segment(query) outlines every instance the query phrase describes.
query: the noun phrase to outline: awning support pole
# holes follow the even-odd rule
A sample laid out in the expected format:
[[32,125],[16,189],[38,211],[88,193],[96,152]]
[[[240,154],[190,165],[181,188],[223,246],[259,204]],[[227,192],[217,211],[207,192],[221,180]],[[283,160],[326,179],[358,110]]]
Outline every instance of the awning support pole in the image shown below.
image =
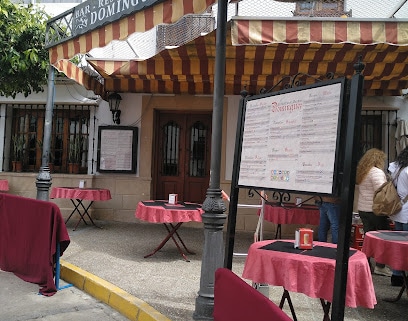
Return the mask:
[[54,67],[50,64],[48,74],[48,90],[46,108],[45,114],[44,131],[43,139],[42,144],[42,162],[37,178],[36,182],[37,190],[37,199],[42,200],[49,201],[49,191],[51,184],[51,180],[52,180],[49,167],[48,168],[49,158],[49,154],[51,142],[52,120],[54,100],[54,93],[55,89],[54,78],[55,78]]
[[203,250],[200,282],[200,286],[193,316],[194,320],[212,320],[214,307],[214,291],[215,273],[216,269],[223,267],[224,255],[223,229],[226,218],[226,208],[221,196],[220,181],[220,174],[223,114],[226,56],[226,38],[227,10],[228,0],[218,0],[218,7],[216,37],[216,51],[214,77],[213,113],[212,126],[211,164],[210,173],[210,182],[202,208],[204,211],[202,218],[204,225],[204,246]]

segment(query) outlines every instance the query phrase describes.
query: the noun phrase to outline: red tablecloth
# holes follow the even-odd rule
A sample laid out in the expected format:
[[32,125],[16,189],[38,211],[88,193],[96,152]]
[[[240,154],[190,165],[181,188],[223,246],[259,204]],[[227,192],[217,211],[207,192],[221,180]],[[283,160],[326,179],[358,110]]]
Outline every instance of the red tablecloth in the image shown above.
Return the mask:
[[362,250],[366,255],[368,257],[373,257],[377,262],[389,265],[392,268],[396,270],[401,270],[408,271],[408,231],[373,231],[365,233],[365,235]]
[[[320,242],[314,242],[314,250],[303,250],[293,249],[293,240],[268,240],[254,243],[250,246],[244,268],[243,277],[258,283],[264,283],[277,286],[282,286],[287,290],[293,292],[303,293],[312,298],[319,298],[332,302],[333,289],[335,274],[335,250],[330,250],[330,248],[337,248],[335,244]],[[361,306],[371,308],[377,303],[374,290],[370,269],[367,258],[361,251],[353,250],[349,260],[348,276],[346,296],[345,302],[346,306],[353,307]],[[270,245],[268,244],[279,246],[274,242],[284,242],[282,247],[285,251],[262,249],[259,248]],[[321,256],[312,256],[313,252]]]
[[76,199],[94,201],[103,201],[111,199],[111,195],[109,189],[91,188],[67,187],[53,187],[50,194],[50,198],[59,198]]
[[37,200],[4,193],[0,193],[0,268],[5,271],[13,272],[17,276],[26,281],[37,284],[41,287],[40,291],[43,295],[50,296],[54,294],[57,290],[55,285],[53,273],[54,265],[54,257],[56,253],[57,242],[60,243],[60,251],[61,255],[71,242],[64,222],[58,206],[50,202]]
[[167,223],[184,222],[195,221],[202,222],[202,217],[203,211],[200,204],[184,202],[173,205],[170,204],[166,201],[155,201],[151,200],[149,201],[139,202],[135,213],[135,217],[140,219],[146,221],[153,223]]
[[8,191],[9,189],[8,181],[3,179],[1,179],[0,182],[0,191]]
[[303,205],[299,207],[293,204],[284,204],[284,206],[266,204],[264,208],[264,220],[277,224],[304,224],[319,225],[320,217],[320,213],[318,207],[313,205]]

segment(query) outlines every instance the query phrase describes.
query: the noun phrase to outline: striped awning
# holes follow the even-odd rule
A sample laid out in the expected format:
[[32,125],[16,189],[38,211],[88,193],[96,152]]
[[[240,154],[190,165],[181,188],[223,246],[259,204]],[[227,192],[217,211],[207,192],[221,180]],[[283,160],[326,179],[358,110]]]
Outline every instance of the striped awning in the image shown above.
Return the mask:
[[[282,85],[291,80],[290,76],[298,75],[297,79],[307,84],[314,82],[314,78],[324,79],[326,74],[332,73],[339,77],[343,76],[350,77],[354,74],[354,65],[360,57],[365,65],[363,73],[365,77],[364,94],[368,96],[399,96],[402,88],[408,88],[408,20],[391,19],[382,21],[371,21],[346,19],[332,20],[305,20],[286,19],[282,20],[256,19],[238,19],[233,19],[228,25],[227,32],[225,94],[240,94],[244,86],[252,94],[256,94],[263,88],[269,89],[281,81]],[[103,85],[97,93],[116,91],[121,92],[191,94],[212,94],[214,83],[214,67],[216,51],[215,31],[174,49],[164,50],[152,57],[142,61],[120,61],[89,59],[89,62],[104,79]],[[93,33],[84,38],[101,36],[97,33]],[[65,54],[57,57],[64,58],[70,56]],[[62,68],[60,63],[57,68]]]
[[64,42],[50,48],[49,51],[50,62],[53,66],[59,61],[63,59],[70,59],[80,53],[84,54],[89,52],[91,49],[105,46],[114,40],[124,40],[133,33],[144,32],[151,29],[156,26],[162,24],[169,24],[177,22],[180,18],[188,14],[205,12],[204,11],[217,1],[215,0],[167,0],[158,4],[120,19],[73,39]]

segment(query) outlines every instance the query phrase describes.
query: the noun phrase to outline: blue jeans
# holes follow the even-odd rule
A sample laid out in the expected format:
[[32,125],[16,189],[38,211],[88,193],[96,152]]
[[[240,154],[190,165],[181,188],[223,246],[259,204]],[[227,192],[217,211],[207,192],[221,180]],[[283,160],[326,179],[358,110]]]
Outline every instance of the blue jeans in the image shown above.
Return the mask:
[[[395,226],[395,230],[398,231],[408,231],[408,223],[406,223],[394,222]],[[396,270],[392,270],[393,274],[393,275],[398,276],[403,276],[402,271]]]
[[332,243],[337,244],[338,240],[339,221],[340,215],[340,204],[331,203],[325,202],[316,202],[316,204],[319,208],[320,212],[320,221],[318,229],[318,241],[323,242],[327,242],[327,237],[329,229],[331,230],[332,238]]

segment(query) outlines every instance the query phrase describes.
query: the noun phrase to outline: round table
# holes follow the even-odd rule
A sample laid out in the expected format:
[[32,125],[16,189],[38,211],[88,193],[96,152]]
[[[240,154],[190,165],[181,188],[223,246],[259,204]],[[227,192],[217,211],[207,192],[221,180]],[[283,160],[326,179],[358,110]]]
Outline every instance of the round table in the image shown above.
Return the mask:
[[317,206],[313,205],[307,205],[305,204],[299,207],[294,204],[290,203],[278,204],[271,203],[267,203],[264,207],[264,218],[266,221],[274,223],[278,225],[276,233],[275,238],[281,238],[281,224],[302,224],[319,225],[320,217],[320,212]]
[[408,296],[408,279],[405,271],[408,271],[408,231],[395,231],[381,230],[379,231],[372,231],[365,233],[362,250],[368,258],[373,257],[376,262],[382,263],[388,265],[394,269],[403,271],[404,282],[398,295],[396,298],[388,299],[384,301],[393,302],[398,301],[406,288]]
[[[74,205],[74,209],[64,223],[67,223],[74,213],[76,212],[80,215],[80,219],[74,228],[74,232],[75,231],[81,220],[87,225],[85,218],[85,214],[94,226],[99,227],[94,222],[88,211],[94,201],[105,201],[111,199],[111,195],[109,189],[95,188],[64,187],[55,187],[51,189],[50,198],[61,198],[70,199],[73,205]],[[90,202],[88,206],[84,206],[83,201],[85,200]],[[81,207],[82,211],[78,208]]]
[[188,254],[195,254],[187,248],[184,242],[179,235],[178,230],[184,222],[194,221],[201,222],[202,218],[201,216],[204,212],[202,209],[200,204],[185,202],[180,202],[176,204],[169,204],[168,201],[160,200],[150,200],[148,201],[139,202],[135,213],[135,217],[142,220],[152,223],[162,223],[165,227],[168,233],[166,237],[162,241],[151,253],[144,256],[146,258],[151,256],[161,249],[166,244],[169,239],[172,239],[185,261],[189,261],[187,257],[179,245],[174,235],[175,235],[183,246]]

